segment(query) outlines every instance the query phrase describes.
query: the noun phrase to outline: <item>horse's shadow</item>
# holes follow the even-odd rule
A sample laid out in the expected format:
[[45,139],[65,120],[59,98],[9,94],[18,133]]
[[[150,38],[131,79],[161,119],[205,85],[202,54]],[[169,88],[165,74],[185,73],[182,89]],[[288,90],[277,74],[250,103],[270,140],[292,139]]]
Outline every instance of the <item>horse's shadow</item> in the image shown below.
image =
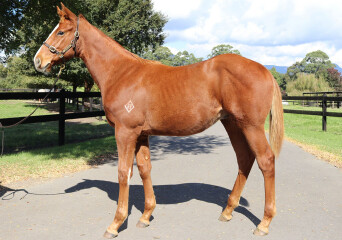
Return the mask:
[[[226,206],[228,196],[231,192],[231,190],[218,186],[201,183],[182,183],[184,184],[168,185],[156,185],[153,187],[156,198],[157,204],[176,204],[186,202],[194,199],[197,200],[218,205],[224,209]],[[119,193],[119,183],[100,180],[94,180],[84,179],[84,181],[79,183],[72,187],[65,189],[65,193],[70,193],[92,188],[95,187],[107,193],[109,198],[117,202]],[[130,185],[129,213],[130,216],[132,208],[134,205],[142,214],[144,210],[144,190],[142,185]],[[260,219],[258,218],[246,208],[250,205],[245,198],[241,197],[240,204],[234,211],[241,213],[257,226],[260,222]],[[126,220],[121,229],[121,231],[127,228],[127,222]],[[153,220],[153,215],[151,219]]]

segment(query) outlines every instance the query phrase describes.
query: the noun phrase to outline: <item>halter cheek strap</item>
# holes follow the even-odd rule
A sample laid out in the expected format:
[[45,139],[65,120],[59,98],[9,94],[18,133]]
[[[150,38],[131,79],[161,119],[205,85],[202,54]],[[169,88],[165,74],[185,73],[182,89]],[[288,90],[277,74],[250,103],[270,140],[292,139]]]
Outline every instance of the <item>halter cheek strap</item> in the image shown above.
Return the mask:
[[57,55],[62,59],[64,58],[64,54],[72,48],[73,48],[74,52],[74,56],[76,56],[76,43],[79,37],[79,30],[78,32],[79,24],[79,16],[77,19],[77,23],[76,30],[74,34],[74,37],[70,44],[61,51],[58,51],[56,47],[53,46],[48,44],[49,43],[43,42],[43,43],[50,51],[52,53]]

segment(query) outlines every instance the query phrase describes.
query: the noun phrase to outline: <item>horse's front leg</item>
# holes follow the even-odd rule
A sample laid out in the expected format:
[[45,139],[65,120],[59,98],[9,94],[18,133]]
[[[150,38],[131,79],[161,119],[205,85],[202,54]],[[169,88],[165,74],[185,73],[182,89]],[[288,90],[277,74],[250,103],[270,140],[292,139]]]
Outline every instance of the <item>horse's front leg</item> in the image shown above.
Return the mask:
[[118,169],[119,193],[118,204],[114,220],[108,228],[103,237],[110,238],[115,238],[118,234],[118,230],[123,223],[126,219],[128,215],[128,209],[129,187],[129,181],[131,176],[137,139],[138,136],[132,130],[122,127],[116,125],[115,132],[116,141],[117,145],[119,158]]
[[149,226],[151,216],[154,209],[156,205],[156,202],[151,179],[151,174],[150,176],[152,166],[151,165],[148,136],[141,136],[138,140],[136,150],[136,154],[137,164],[141,178],[143,182],[145,197],[145,206],[143,214],[136,226],[141,228]]

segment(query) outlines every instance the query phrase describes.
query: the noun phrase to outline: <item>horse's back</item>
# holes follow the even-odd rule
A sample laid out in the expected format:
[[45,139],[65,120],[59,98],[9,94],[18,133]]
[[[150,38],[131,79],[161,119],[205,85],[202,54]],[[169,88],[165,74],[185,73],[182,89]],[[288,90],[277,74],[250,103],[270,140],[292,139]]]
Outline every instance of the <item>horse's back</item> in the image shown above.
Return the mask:
[[[270,91],[268,71],[261,65],[248,59],[233,54],[229,54],[216,57],[212,59],[196,64],[180,67],[169,67],[161,65],[154,65],[151,74],[146,74],[145,85],[147,94],[146,99],[147,120],[149,127],[159,134],[168,135],[188,135],[202,131],[209,127],[218,120],[229,115],[238,117],[246,116],[246,112],[250,112],[261,111],[262,115],[267,115],[270,105],[270,101],[266,101],[266,106],[257,106],[264,91]],[[267,118],[263,116],[259,119]]]

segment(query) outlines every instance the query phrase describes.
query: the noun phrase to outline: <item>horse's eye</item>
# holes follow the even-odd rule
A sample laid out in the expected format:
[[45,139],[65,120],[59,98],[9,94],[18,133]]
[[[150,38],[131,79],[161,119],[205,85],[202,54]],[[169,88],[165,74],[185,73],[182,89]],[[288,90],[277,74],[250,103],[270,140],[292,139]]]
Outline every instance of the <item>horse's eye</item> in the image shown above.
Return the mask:
[[60,36],[64,35],[64,32],[60,31],[56,34]]

